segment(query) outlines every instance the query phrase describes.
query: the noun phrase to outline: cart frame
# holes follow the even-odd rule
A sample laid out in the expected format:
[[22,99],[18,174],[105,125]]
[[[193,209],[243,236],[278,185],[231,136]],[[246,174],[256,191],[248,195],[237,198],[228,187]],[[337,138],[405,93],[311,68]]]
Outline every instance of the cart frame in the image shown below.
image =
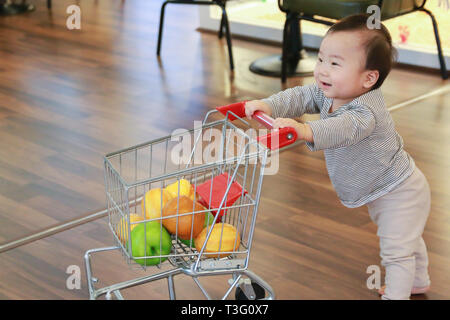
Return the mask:
[[[185,168],[181,169],[179,165],[174,171],[167,171],[167,143],[173,136],[168,136],[106,155],[104,159],[105,169],[105,185],[107,197],[109,225],[114,237],[115,246],[87,250],[84,257],[89,295],[91,300],[104,295],[106,299],[124,299],[121,290],[137,286],[157,280],[167,278],[170,299],[176,299],[174,276],[181,274],[189,275],[207,299],[213,299],[197,278],[204,276],[230,275],[229,286],[222,298],[226,300],[234,288],[240,287],[250,300],[257,298],[251,283],[259,284],[267,294],[264,300],[275,300],[275,293],[269,284],[248,269],[251,248],[261,192],[264,170],[270,150],[255,139],[229,121],[238,119],[249,129],[249,123],[231,111],[227,111],[224,119],[208,122],[209,117],[218,110],[211,110],[206,115],[202,123],[202,130],[219,126],[222,130],[221,148],[219,153],[222,158],[215,162],[194,166],[195,149],[202,137],[194,129],[189,131],[194,137],[194,145]],[[217,209],[217,213],[229,211],[220,218],[218,213],[214,216],[213,226],[221,219],[236,225],[242,239],[241,244],[244,250],[234,249],[227,258],[209,258],[204,252],[213,228],[209,228],[204,245],[199,251],[192,247],[183,245],[177,235],[172,235],[172,250],[170,254],[158,256],[160,264],[167,259],[175,268],[146,276],[133,279],[101,288],[96,288],[97,278],[92,274],[91,257],[96,253],[117,250],[121,252],[130,265],[136,258],[133,254],[132,241],[123,242],[124,233],[127,239],[131,239],[133,223],[130,219],[130,208],[134,207],[136,213],[136,205],[144,198],[137,193],[142,194],[146,187],[158,182],[162,184],[169,179],[178,179],[190,175],[196,182],[199,178],[196,173],[203,172],[204,178],[209,174],[215,175],[215,170],[228,171],[231,178],[219,207],[207,209]],[[137,150],[165,141],[166,153],[164,157],[164,172],[152,175],[139,179]],[[120,171],[112,165],[112,158],[129,152],[136,152],[133,182],[129,182],[122,171],[122,157],[120,157]],[[249,192],[239,197],[238,204],[227,206],[226,199],[232,183],[240,178],[244,188],[249,188]],[[225,129],[235,130],[245,141],[237,156],[227,157],[227,149],[235,148],[236,144],[229,146]],[[120,216],[127,221],[125,228],[117,229],[117,220]],[[255,161],[253,176],[246,176],[250,161]],[[149,168],[152,172],[152,149],[150,149]],[[178,183],[178,196],[180,196],[180,188]],[[146,252],[144,259],[150,258]],[[241,213],[247,209],[247,215]],[[251,186],[246,184],[251,180]],[[222,243],[223,228],[220,243]],[[258,180],[255,186],[253,181]],[[239,173],[240,169],[245,174]],[[129,195],[134,192],[134,197]]]

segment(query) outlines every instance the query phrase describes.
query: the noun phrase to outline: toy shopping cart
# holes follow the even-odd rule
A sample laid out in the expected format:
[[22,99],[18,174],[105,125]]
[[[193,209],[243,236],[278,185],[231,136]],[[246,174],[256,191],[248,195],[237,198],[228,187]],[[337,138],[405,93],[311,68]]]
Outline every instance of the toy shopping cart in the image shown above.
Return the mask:
[[[178,130],[171,135],[106,155],[104,161],[105,183],[109,224],[114,240],[114,246],[88,250],[84,256],[90,298],[95,299],[103,295],[108,299],[123,299],[121,290],[157,280],[167,278],[170,298],[175,300],[174,276],[180,274],[190,276],[208,300],[212,298],[198,278],[202,276],[230,275],[229,286],[222,299],[227,299],[234,288],[236,298],[247,299],[274,299],[275,295],[270,285],[248,269],[252,242],[265,167],[271,152],[294,142],[297,136],[294,128],[283,128],[260,136],[243,118],[245,101],[220,107],[208,112],[201,124],[190,130]],[[128,265],[156,272],[146,276],[100,288],[95,287],[98,280],[92,275],[91,256],[95,253],[119,249]],[[273,119],[260,112],[255,112],[253,118],[270,129]],[[222,112],[224,119],[210,120],[212,113]],[[162,271],[160,266],[171,263],[171,269]]]

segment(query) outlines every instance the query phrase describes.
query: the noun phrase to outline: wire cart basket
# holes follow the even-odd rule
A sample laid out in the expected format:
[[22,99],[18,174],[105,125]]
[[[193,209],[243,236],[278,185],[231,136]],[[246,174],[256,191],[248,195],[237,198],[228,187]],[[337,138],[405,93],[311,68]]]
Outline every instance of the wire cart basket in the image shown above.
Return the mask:
[[[269,153],[294,142],[297,136],[294,128],[283,128],[266,135],[257,136],[245,119],[245,101],[230,105],[219,107],[207,113],[201,124],[190,130],[178,130],[171,135],[106,155],[104,159],[104,170],[108,217],[108,224],[114,238],[114,246],[87,250],[84,257],[90,299],[96,299],[104,294],[106,299],[123,299],[121,290],[161,279],[167,278],[170,299],[175,299],[174,276],[180,274],[190,276],[207,299],[213,299],[197,279],[202,276],[230,275],[229,286],[222,299],[227,299],[234,288],[236,297],[241,296],[245,299],[275,299],[275,294],[269,284],[248,269],[250,255],[264,173]],[[146,276],[96,289],[97,278],[92,275],[91,256],[95,253],[119,249],[128,265],[157,271],[163,263],[170,263],[173,268]],[[254,119],[270,129],[273,119],[259,111],[252,115]],[[221,112],[225,117],[220,120],[209,120],[211,114]],[[248,130],[244,130],[231,122],[238,119]]]

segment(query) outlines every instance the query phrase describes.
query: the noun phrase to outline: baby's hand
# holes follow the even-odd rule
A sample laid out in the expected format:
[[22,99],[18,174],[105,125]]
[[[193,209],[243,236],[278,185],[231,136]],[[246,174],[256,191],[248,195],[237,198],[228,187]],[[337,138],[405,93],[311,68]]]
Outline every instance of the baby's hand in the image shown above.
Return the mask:
[[298,129],[301,124],[302,123],[297,122],[297,121],[290,118],[276,118],[273,123],[273,129],[277,129],[287,127],[292,127],[296,129]]
[[246,117],[250,120],[251,120],[253,113],[258,110],[263,112],[270,116],[271,116],[272,112],[271,107],[266,103],[261,100],[254,100],[246,102],[245,107],[245,111]]
[[290,118],[276,118],[273,123],[273,129],[275,130],[280,128],[289,127],[293,127],[296,131],[299,139],[306,140],[304,141],[314,142],[312,130],[308,124],[304,124]]

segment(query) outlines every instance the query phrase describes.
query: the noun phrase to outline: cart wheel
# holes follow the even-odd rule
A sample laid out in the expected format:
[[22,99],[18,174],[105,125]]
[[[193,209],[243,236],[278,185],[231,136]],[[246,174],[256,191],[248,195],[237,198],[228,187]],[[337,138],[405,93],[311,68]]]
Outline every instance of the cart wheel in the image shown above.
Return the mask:
[[[257,283],[252,281],[251,283],[251,287],[252,287],[255,294],[255,297],[252,299],[249,298],[241,287],[239,286],[236,288],[235,297],[236,300],[257,300],[265,298],[265,289],[262,287]],[[244,285],[248,285],[246,284],[241,284]]]

